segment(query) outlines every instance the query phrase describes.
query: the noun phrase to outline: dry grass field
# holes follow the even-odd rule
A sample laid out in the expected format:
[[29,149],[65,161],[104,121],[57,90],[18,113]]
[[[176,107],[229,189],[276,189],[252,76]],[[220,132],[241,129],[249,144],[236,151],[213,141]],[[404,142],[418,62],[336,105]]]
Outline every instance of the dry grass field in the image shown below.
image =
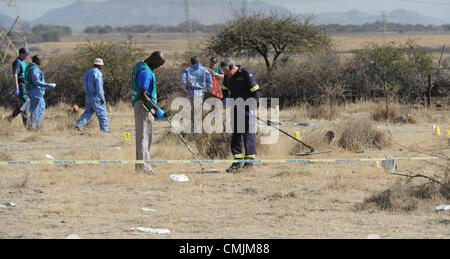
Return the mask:
[[[181,54],[185,52],[188,46],[187,35],[182,33],[144,33],[142,34],[132,34],[131,39],[136,42],[138,46],[150,52],[157,49],[165,52],[170,55],[177,54]],[[116,33],[112,34],[97,35],[95,34],[91,35],[83,33],[75,33],[71,36],[63,37],[61,42],[36,43],[29,46],[34,47],[38,47],[46,54],[58,54],[70,52],[78,45],[86,43],[86,41],[124,41],[130,39],[127,34],[120,34]],[[404,43],[410,40],[414,40],[421,46],[440,50],[444,44],[450,43],[450,34],[438,33],[406,33],[402,34],[394,33],[388,33],[386,37],[386,42],[390,42],[394,41],[400,43]],[[361,48],[366,42],[376,42],[380,44],[384,41],[382,33],[361,33],[359,34],[336,34],[331,36],[337,51],[346,52]],[[193,38],[194,40],[194,46],[203,47],[207,40],[209,35],[204,33],[196,33]]]
[[[198,174],[199,165],[158,165],[154,176],[135,174],[132,165],[20,166],[0,166],[0,203],[12,202],[18,205],[12,208],[0,208],[0,238],[63,238],[75,233],[82,238],[293,238],[366,238],[372,233],[384,238],[450,238],[450,212],[436,212],[434,207],[450,202],[435,193],[425,199],[409,197],[399,201],[400,207],[391,206],[391,210],[385,210],[363,202],[374,195],[405,183],[406,179],[387,174],[374,163],[285,164],[258,164],[253,171],[240,175],[217,174]],[[426,153],[439,150],[449,156],[450,138],[433,136],[432,124],[443,128],[450,127],[449,109],[428,110],[398,107],[415,118],[416,124],[396,124],[371,121],[371,114],[378,105],[371,103],[360,103],[335,108],[332,118],[311,120],[309,116],[313,111],[300,107],[282,111],[280,119],[284,129],[292,133],[301,130],[305,140],[321,148],[332,149],[334,153],[312,157],[317,158],[362,158],[426,156]],[[47,110],[42,130],[34,133],[24,130],[18,118],[10,124],[0,120],[0,160],[46,160],[47,153],[59,160],[124,160],[134,159],[134,120],[132,110],[127,103],[114,106],[110,121],[114,134],[99,133],[97,119],[82,133],[72,130],[74,119],[67,115],[68,106],[62,104]],[[365,147],[358,152],[350,152],[338,146],[338,140],[348,125],[371,125],[385,136],[390,136],[392,144],[382,149]],[[167,122],[157,121],[156,142],[152,149],[152,159],[192,159],[191,155],[175,137],[167,139]],[[291,150],[299,150],[295,143],[282,135],[278,144],[262,147],[259,159],[279,159],[294,158]],[[432,176],[440,174],[439,168],[422,161],[399,162],[399,172],[416,171]],[[129,231],[135,227],[166,228],[172,231],[169,235],[157,235]],[[336,139],[330,146],[321,142],[320,138],[328,129],[336,132]],[[173,182],[168,176],[184,172],[191,180],[187,183]],[[293,122],[313,121],[320,125],[316,128],[294,128]],[[125,142],[122,136],[123,132],[132,132],[132,142]],[[418,185],[428,182],[423,179],[414,179],[411,184]],[[140,210],[146,207],[158,212],[145,213]],[[230,164],[219,164],[216,168],[222,170]],[[11,112],[0,108],[0,115]],[[406,209],[402,207],[403,203],[413,204]]]
[[[299,164],[274,163],[257,165],[254,170],[243,174],[199,174],[199,165],[158,165],[154,176],[136,174],[133,165],[73,165],[0,166],[0,203],[11,202],[18,206],[10,208],[0,208],[0,238],[65,238],[72,233],[84,238],[188,238],[287,238],[291,239],[316,238],[366,238],[373,233],[383,238],[450,238],[450,212],[436,212],[435,207],[442,204],[450,204],[449,179],[441,179],[450,168],[448,161],[399,161],[398,173],[416,172],[440,179],[446,184],[440,191],[426,179],[418,178],[407,183],[407,179],[385,173],[376,162]],[[280,119],[283,129],[293,134],[300,130],[305,141],[322,150],[331,149],[333,153],[314,156],[309,158],[371,158],[428,156],[432,154],[450,155],[450,138],[433,135],[432,125],[440,126],[443,132],[450,126],[450,109],[448,100],[443,100],[444,107],[437,109],[424,109],[420,107],[393,106],[399,114],[409,114],[413,123],[405,124],[373,120],[373,116],[380,108],[376,103],[359,103],[336,107],[313,108],[302,106],[281,111]],[[77,116],[69,116],[67,112],[70,106],[63,104],[47,109],[42,130],[28,133],[22,126],[20,117],[10,123],[0,119],[0,161],[47,160],[46,155],[51,155],[57,160],[135,160],[134,119],[129,103],[119,103],[109,117],[113,134],[104,134],[99,131],[96,117],[84,132],[72,130]],[[151,160],[192,160],[192,156],[174,134],[170,133],[166,121],[157,121]],[[173,57],[186,52],[187,44],[183,34],[152,34],[148,35],[133,35],[133,40],[147,52],[162,50]],[[54,55],[71,52],[76,46],[90,40],[118,41],[128,39],[127,35],[94,35],[76,34],[56,43],[43,43],[30,45],[41,49],[39,54]],[[294,142],[281,134],[278,144],[260,147],[258,159],[295,159],[293,152],[305,152]],[[381,35],[333,35],[337,50],[345,52],[361,48],[363,43],[369,41],[383,42]],[[437,49],[450,41],[450,35],[412,34],[391,34],[386,41],[415,39],[420,45]],[[129,231],[137,227],[162,228],[172,230],[167,236]],[[170,174],[187,174],[191,181],[186,183],[172,182]],[[336,139],[329,145],[323,141],[323,136],[330,130],[336,133]],[[315,128],[295,127],[294,122],[316,122],[320,126]],[[195,44],[200,45],[207,39],[207,35],[199,35]],[[130,142],[123,141],[125,131],[133,134]],[[0,107],[0,118],[12,112]],[[225,170],[231,164],[217,164],[216,169]],[[157,212],[143,212],[141,208],[152,208]]]

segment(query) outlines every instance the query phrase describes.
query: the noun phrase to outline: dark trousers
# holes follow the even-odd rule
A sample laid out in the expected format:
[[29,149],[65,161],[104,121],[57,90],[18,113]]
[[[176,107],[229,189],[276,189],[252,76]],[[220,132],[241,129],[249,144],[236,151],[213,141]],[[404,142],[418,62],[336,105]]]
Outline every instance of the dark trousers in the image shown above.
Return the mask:
[[[233,130],[231,145],[232,153],[235,159],[255,159],[257,154],[256,145],[256,121],[255,117],[251,118],[246,114],[243,116],[237,116],[244,111],[237,111],[236,107],[235,107],[232,120],[233,124],[232,126]],[[248,109],[246,109],[245,113],[248,113]],[[245,147],[245,152],[243,151]]]
[[27,120],[28,120],[26,111],[22,112],[20,110],[21,106],[28,100],[24,98],[24,95],[26,95],[26,92],[23,85],[20,85],[20,92],[18,97],[17,97],[19,100],[19,104],[14,110],[12,114],[10,115],[12,119],[16,117],[20,114],[22,114],[22,119],[25,126],[27,125]]

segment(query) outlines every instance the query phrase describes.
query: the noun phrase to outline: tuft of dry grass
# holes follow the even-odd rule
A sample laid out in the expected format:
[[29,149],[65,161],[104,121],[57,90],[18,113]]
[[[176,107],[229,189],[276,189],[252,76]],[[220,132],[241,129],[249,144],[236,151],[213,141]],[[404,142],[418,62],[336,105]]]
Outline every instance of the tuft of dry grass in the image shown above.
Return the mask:
[[[321,149],[325,149],[330,148],[330,146],[335,140],[330,144],[326,136],[327,132],[323,129],[324,130],[317,130],[308,134],[304,136],[303,137],[302,141],[318,150]],[[304,152],[309,151],[309,149],[300,143],[292,142],[291,143],[290,153],[293,154],[303,153]]]
[[393,212],[411,212],[417,210],[422,203],[426,204],[433,200],[437,201],[444,200],[450,201],[449,191],[450,185],[450,181],[447,180],[446,184],[442,185],[430,182],[428,182],[418,185],[414,185],[410,183],[404,183],[399,181],[389,188],[364,200],[364,202],[355,206],[357,210],[377,211],[377,210]]
[[323,119],[331,121],[338,119],[338,118],[341,113],[341,109],[337,105],[331,104],[329,105],[313,106],[309,106],[307,110],[307,114],[310,119]]
[[12,161],[12,157],[7,154],[3,152],[0,152],[0,161]]
[[9,123],[8,121],[4,119],[5,120],[0,120],[0,136],[11,137],[15,136],[16,133],[18,129],[17,125],[13,123]]
[[22,140],[21,142],[26,142],[24,143],[33,142],[43,142],[45,140],[41,132],[43,130],[36,130],[38,131],[31,133],[33,134],[29,136]]
[[414,124],[417,122],[415,118],[407,111],[398,104],[394,104],[390,105],[388,109],[387,109],[385,105],[383,105],[379,104],[374,107],[371,113],[372,115],[372,119],[376,121],[381,121],[395,123],[405,123]]
[[204,157],[211,159],[224,159],[229,158],[231,154],[230,149],[231,134],[190,134],[188,139],[194,143],[199,151],[199,154]]
[[362,152],[366,148],[376,148],[381,150],[391,145],[391,136],[382,131],[376,130],[372,122],[365,120],[361,121],[344,121],[341,125],[341,135],[338,141],[338,146],[349,151],[354,152]]

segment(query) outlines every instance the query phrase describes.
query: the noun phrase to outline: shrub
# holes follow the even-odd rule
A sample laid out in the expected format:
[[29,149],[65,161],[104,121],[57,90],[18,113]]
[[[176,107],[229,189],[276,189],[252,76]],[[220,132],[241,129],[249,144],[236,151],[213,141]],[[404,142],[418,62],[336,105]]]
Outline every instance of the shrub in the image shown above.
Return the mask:
[[446,180],[442,186],[436,183],[426,182],[418,185],[414,185],[409,181],[405,183],[399,181],[386,190],[376,194],[364,200],[364,202],[356,205],[356,210],[365,210],[374,211],[378,210],[392,212],[410,212],[418,209],[420,204],[424,201],[426,202],[430,200],[450,200],[448,195],[450,188],[450,181]]
[[391,141],[391,137],[380,131],[375,129],[373,125],[370,121],[344,121],[341,126],[341,135],[338,141],[338,146],[349,151],[354,152],[363,152],[365,148],[376,148],[381,150],[390,145]]
[[37,25],[32,28],[31,32],[32,34],[27,36],[28,41],[31,42],[55,42],[60,41],[60,37],[73,34],[72,33],[72,29],[71,28],[66,26],[48,25]]
[[401,106],[398,104],[393,104],[395,105],[390,105],[388,110],[384,105],[379,105],[375,106],[374,110],[372,110],[372,119],[376,121],[382,121],[394,123],[408,123],[412,124],[416,123],[416,121],[414,117],[410,114],[406,113],[402,113]]
[[342,64],[339,57],[333,53],[329,53],[325,55],[305,57],[303,61],[294,60],[295,57],[288,59],[275,70],[272,74],[268,75],[261,73],[261,69],[256,69],[257,78],[262,86],[262,95],[274,98],[280,98],[280,107],[293,106],[306,103],[313,105],[332,104],[339,103],[344,100],[344,88],[341,82],[341,71]]
[[428,54],[424,48],[418,46],[415,42],[410,41],[404,44],[397,44],[393,42],[383,45],[379,45],[375,43],[369,43],[362,50],[358,51],[355,56],[347,65],[347,85],[349,89],[354,95],[354,99],[371,98],[377,98],[381,97],[385,98],[388,104],[390,97],[398,97],[404,101],[416,101],[424,97],[425,91],[427,87],[427,79],[432,70],[432,57]]

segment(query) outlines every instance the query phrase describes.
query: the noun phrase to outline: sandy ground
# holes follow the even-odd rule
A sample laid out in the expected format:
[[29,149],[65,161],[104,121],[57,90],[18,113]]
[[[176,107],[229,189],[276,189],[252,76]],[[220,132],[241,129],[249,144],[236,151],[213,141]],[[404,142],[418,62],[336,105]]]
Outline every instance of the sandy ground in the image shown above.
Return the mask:
[[[0,238],[64,238],[74,233],[84,238],[191,238],[195,239],[212,238],[285,238],[292,239],[315,238],[364,238],[373,233],[385,238],[450,238],[450,212],[436,212],[434,208],[445,201],[433,199],[421,204],[417,211],[409,212],[359,211],[355,206],[374,194],[384,190],[398,181],[399,177],[388,175],[374,163],[350,163],[338,164],[326,163],[322,164],[270,164],[258,165],[252,172],[236,175],[220,174],[208,175],[198,174],[199,167],[195,165],[161,165],[156,167],[156,176],[137,175],[131,165],[111,166],[90,165],[64,166],[0,166],[0,203],[12,202],[18,205],[12,208],[0,208]],[[123,141],[122,132],[131,132],[134,138],[134,120],[131,110],[124,105],[115,109],[110,117],[113,134],[103,134],[98,131],[96,118],[84,134],[71,130],[73,120],[66,115],[67,106],[61,105],[48,110],[42,131],[35,133],[28,132],[21,127],[19,118],[10,124],[0,120],[0,160],[44,160],[47,153],[58,159],[100,159],[105,160],[134,159],[134,140],[127,142]],[[449,110],[437,111],[424,111],[415,115],[420,117],[417,124],[407,125],[377,124],[391,132],[394,142],[391,147],[383,150],[370,149],[358,154],[345,151],[332,144],[333,153],[313,158],[360,158],[394,156],[424,156],[417,151],[428,150],[435,144],[447,141],[444,137],[435,137],[430,125],[437,124],[444,128],[450,126]],[[155,145],[152,151],[152,159],[192,159],[180,142],[169,145],[163,143]],[[260,159],[277,159],[294,158],[289,151],[293,144],[289,139],[282,137],[277,145],[264,148],[260,155]],[[318,120],[320,130],[336,129],[337,125],[350,116],[355,119],[367,117],[367,112],[355,106],[343,108],[343,112],[333,121]],[[291,110],[283,113],[281,117],[285,129],[293,133],[300,128],[291,126],[293,116],[298,119],[297,111]],[[157,235],[129,231],[135,227],[163,228],[172,230],[170,235]],[[399,162],[400,172],[424,168],[432,170],[426,162]],[[192,180],[187,183],[173,182],[168,176],[176,173],[184,173]],[[157,137],[167,130],[166,122],[158,121]],[[304,136],[312,135],[314,130],[302,128]],[[158,211],[148,213],[142,212],[141,208],[151,208]],[[227,168],[229,163],[215,167],[221,170]],[[0,115],[9,112],[0,109]]]

